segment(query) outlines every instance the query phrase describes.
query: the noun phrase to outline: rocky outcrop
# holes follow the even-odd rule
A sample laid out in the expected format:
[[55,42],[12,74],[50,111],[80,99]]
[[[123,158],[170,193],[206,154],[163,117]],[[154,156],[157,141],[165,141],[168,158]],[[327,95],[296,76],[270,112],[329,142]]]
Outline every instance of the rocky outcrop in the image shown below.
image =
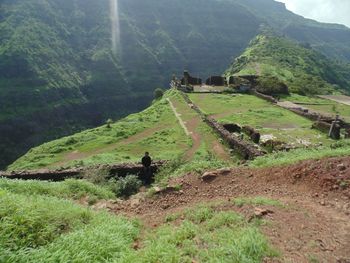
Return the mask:
[[[142,164],[136,163],[123,163],[125,164],[106,165],[102,165],[93,167],[81,168],[77,168],[62,170],[50,170],[22,171],[0,172],[0,177],[3,177],[9,179],[34,180],[62,181],[68,178],[82,178],[84,172],[91,170],[100,170],[107,171],[110,178],[115,177],[124,177],[129,174],[138,175],[142,180],[143,174],[143,168]],[[159,161],[152,163],[151,168],[150,168],[153,174],[157,172],[167,161]]]

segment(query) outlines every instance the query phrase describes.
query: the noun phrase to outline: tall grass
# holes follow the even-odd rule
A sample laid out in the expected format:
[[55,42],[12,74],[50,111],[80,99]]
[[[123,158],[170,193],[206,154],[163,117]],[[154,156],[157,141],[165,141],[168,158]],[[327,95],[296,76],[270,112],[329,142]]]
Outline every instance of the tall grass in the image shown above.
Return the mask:
[[184,212],[182,222],[175,224],[167,224],[148,234],[142,248],[137,253],[127,260],[121,262],[174,262],[210,262],[251,263],[260,262],[265,256],[275,256],[276,254],[269,246],[267,241],[255,225],[247,223],[242,216],[230,211],[226,211],[218,212],[209,207],[201,206]]
[[0,177],[0,188],[12,193],[28,195],[36,195],[51,196],[60,198],[71,199],[79,199],[87,196],[91,198],[100,199],[110,199],[115,197],[114,193],[109,189],[107,187],[99,186],[84,180],[68,179],[62,182],[52,182],[31,180],[27,180],[29,181],[1,179]]
[[125,254],[131,253],[131,244],[138,234],[139,230],[138,224],[129,221],[124,218],[110,215],[104,212],[95,212],[77,205],[67,200],[61,200],[54,197],[36,196],[29,196],[10,193],[2,190],[0,194],[0,262],[103,262],[120,258],[125,257]]

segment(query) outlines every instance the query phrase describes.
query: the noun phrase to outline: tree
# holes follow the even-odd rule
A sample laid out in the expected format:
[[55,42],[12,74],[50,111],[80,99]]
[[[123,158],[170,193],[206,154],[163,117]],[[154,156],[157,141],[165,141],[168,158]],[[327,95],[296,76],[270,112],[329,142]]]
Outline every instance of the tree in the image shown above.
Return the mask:
[[154,98],[157,100],[163,97],[164,93],[163,89],[159,88],[158,88],[154,90]]

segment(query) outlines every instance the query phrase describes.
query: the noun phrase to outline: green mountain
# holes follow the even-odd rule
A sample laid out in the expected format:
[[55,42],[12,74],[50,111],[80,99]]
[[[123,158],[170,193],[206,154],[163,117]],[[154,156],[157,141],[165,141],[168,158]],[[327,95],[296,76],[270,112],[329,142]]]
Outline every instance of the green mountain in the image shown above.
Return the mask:
[[2,0],[0,7],[0,146],[2,150],[0,154],[0,168],[5,166],[27,151],[31,147],[56,138],[99,125],[109,118],[116,119],[143,108],[151,101],[152,90],[159,86],[166,86],[172,74],[181,72],[185,67],[196,75],[207,76],[213,74],[222,74],[234,57],[242,53],[251,39],[259,33],[262,27],[269,26],[295,40],[307,43],[327,56],[341,60],[350,60],[350,29],[340,25],[324,24],[302,18],[288,11],[283,4],[270,0],[184,0],[178,1],[166,0],[162,1],[152,0],[119,0],[120,43],[116,54],[111,51],[111,34],[110,1],[76,0]]
[[286,83],[291,92],[307,95],[324,94],[335,92],[350,92],[350,64],[335,62],[322,54],[316,51],[308,45],[300,44],[282,37],[275,36],[274,34],[263,34],[256,37],[250,44],[243,54],[237,58],[226,72],[226,76],[235,75],[259,75],[262,80],[263,78],[277,80]]

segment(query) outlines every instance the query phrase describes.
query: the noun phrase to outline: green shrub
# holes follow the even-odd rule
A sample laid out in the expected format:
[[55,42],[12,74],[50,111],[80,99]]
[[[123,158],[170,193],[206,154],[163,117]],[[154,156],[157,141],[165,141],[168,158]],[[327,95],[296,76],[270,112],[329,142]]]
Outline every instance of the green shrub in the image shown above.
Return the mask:
[[110,183],[112,189],[118,197],[128,197],[132,195],[137,193],[142,185],[142,183],[136,175],[128,175],[125,177],[121,177],[116,180],[111,180]]
[[268,76],[262,76],[258,78],[257,83],[256,90],[264,94],[272,95],[277,94],[289,94],[288,87],[284,82],[280,80],[276,77]]
[[158,88],[154,90],[154,99],[155,99],[157,100],[162,98],[164,94],[164,90],[160,88]]

